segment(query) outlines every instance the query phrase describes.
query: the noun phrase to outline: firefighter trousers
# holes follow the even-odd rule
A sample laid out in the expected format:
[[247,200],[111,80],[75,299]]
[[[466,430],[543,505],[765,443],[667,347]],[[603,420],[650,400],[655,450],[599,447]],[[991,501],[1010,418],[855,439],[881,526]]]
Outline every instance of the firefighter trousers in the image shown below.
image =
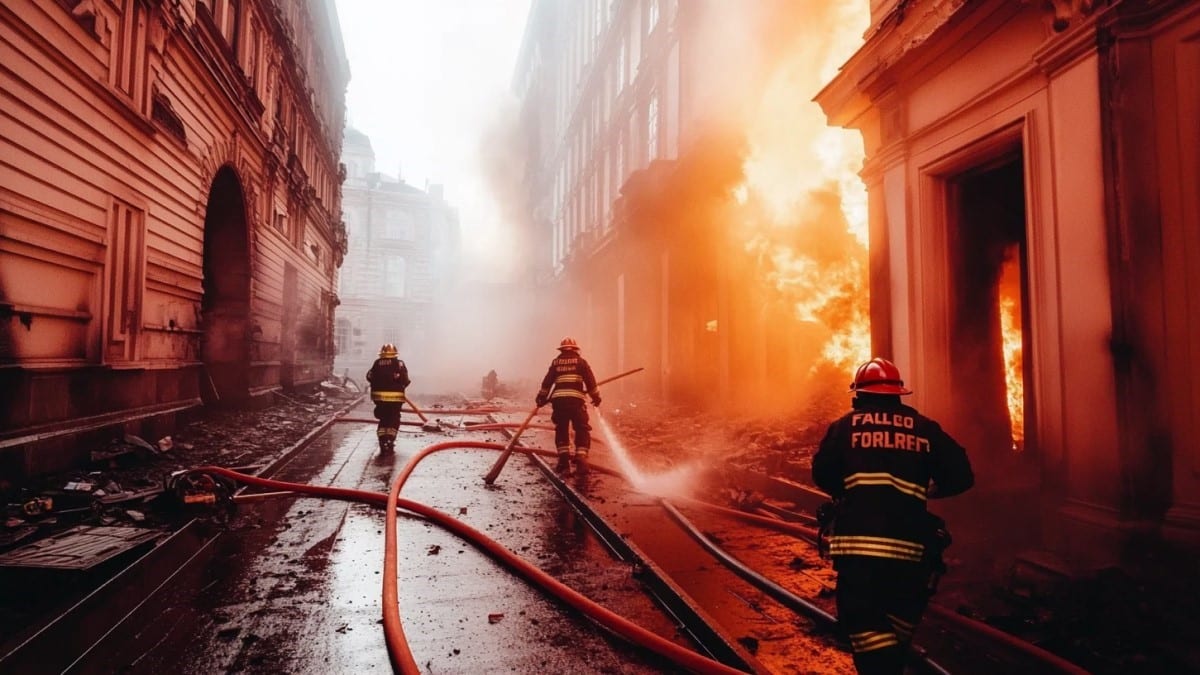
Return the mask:
[[585,402],[581,399],[571,398],[552,399],[552,414],[551,419],[555,426],[555,443],[558,454],[563,455],[570,452],[571,444],[570,430],[573,426],[575,451],[577,455],[586,456],[590,448],[590,427],[588,414]]
[[373,415],[380,421],[376,432],[381,444],[385,441],[393,442],[397,436],[400,424],[402,403],[384,402],[376,402]]
[[928,570],[924,564],[894,559],[862,556],[840,556],[835,558],[835,567],[838,573],[836,595],[839,625],[850,641],[857,673],[864,675],[899,675],[903,673],[913,635],[928,602]]

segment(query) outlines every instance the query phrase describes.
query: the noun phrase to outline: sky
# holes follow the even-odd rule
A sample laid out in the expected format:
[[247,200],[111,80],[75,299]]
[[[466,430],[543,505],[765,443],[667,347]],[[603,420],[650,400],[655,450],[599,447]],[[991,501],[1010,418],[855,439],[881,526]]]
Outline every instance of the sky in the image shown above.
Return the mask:
[[352,76],[347,92],[348,124],[368,135],[376,154],[376,170],[394,176],[398,174],[408,183],[422,189],[429,183],[443,183],[447,200],[459,211],[468,269],[473,261],[478,278],[500,278],[508,271],[493,253],[502,247],[506,225],[482,165],[480,148],[484,135],[516,107],[509,87],[531,0],[335,0]]

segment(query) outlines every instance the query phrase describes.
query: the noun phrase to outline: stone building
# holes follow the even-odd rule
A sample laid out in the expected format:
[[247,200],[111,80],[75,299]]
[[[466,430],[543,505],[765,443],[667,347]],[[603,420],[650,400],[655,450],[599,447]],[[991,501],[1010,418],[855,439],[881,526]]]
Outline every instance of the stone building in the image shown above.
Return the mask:
[[[616,389],[711,405],[781,405],[779,392],[802,381],[815,359],[803,349],[805,325],[795,320],[793,308],[765,289],[743,239],[724,211],[737,184],[744,179],[745,131],[732,116],[737,112],[736,88],[752,89],[765,72],[764,62],[807,5],[784,0],[739,4],[706,0],[597,0],[569,3],[534,0],[512,85],[520,100],[529,229],[538,243],[536,272],[554,310],[544,319],[552,332],[576,335],[599,370],[613,373],[642,365],[647,371],[616,385]],[[737,28],[721,24],[730,15],[743,21]],[[738,39],[770,43],[758,50]]]
[[376,170],[375,157],[369,138],[357,130],[347,128],[342,157],[347,170],[344,186],[344,211],[350,246],[339,275],[338,292],[341,303],[336,312],[336,371],[360,382],[384,343],[395,344],[410,367],[415,384],[427,386],[434,355],[441,356],[436,347],[444,340],[450,314],[455,311],[449,299],[458,279],[460,236],[458,215],[443,198],[443,187],[435,184],[424,191]]
[[69,465],[92,437],[107,438],[114,426],[151,435],[175,415],[203,402],[241,403],[272,390],[317,381],[328,373],[332,360],[333,281],[346,247],[341,208],[339,160],[348,69],[333,0],[288,0],[10,0],[0,10],[0,289],[0,473],[36,472]]
[[[1200,3],[1180,1],[873,0],[867,41],[817,97],[832,123],[860,130],[865,141],[871,241],[871,327],[876,352],[893,356],[910,376],[919,406],[945,419],[973,451],[982,494],[1010,505],[1002,531],[1028,533],[1024,545],[1056,552],[1068,567],[1094,568],[1143,553],[1146,540],[1200,543],[1200,445],[1196,441],[1200,407],[1200,336],[1196,289],[1200,287],[1200,197],[1195,186],[1199,173]],[[1015,396],[1019,416],[1005,409]]]

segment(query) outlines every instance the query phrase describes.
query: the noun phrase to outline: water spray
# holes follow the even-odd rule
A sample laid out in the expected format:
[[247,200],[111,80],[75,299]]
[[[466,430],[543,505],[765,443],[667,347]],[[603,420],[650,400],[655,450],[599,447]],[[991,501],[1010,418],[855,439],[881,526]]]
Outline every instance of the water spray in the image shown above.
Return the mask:
[[[524,421],[516,431],[503,450],[500,456],[483,479],[487,485],[492,485],[501,472],[520,436],[530,423],[541,406],[535,406],[529,413]],[[596,382],[596,387],[644,370],[644,367],[639,367]]]

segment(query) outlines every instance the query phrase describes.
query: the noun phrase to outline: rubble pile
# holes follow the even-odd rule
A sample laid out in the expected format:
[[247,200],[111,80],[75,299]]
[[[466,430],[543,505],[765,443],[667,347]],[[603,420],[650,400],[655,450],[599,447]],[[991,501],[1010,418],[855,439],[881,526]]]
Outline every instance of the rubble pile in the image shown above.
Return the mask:
[[23,484],[6,484],[0,493],[4,500],[4,519],[0,534],[0,553],[78,525],[106,526],[171,527],[175,518],[169,499],[162,499],[167,478],[176,471],[211,464],[250,470],[271,461],[322,421],[358,395],[354,389],[331,380],[311,393],[277,394],[271,407],[258,410],[203,410],[197,419],[153,442],[134,435],[115,436],[108,444],[89,449],[89,465],[58,474],[35,477]]

